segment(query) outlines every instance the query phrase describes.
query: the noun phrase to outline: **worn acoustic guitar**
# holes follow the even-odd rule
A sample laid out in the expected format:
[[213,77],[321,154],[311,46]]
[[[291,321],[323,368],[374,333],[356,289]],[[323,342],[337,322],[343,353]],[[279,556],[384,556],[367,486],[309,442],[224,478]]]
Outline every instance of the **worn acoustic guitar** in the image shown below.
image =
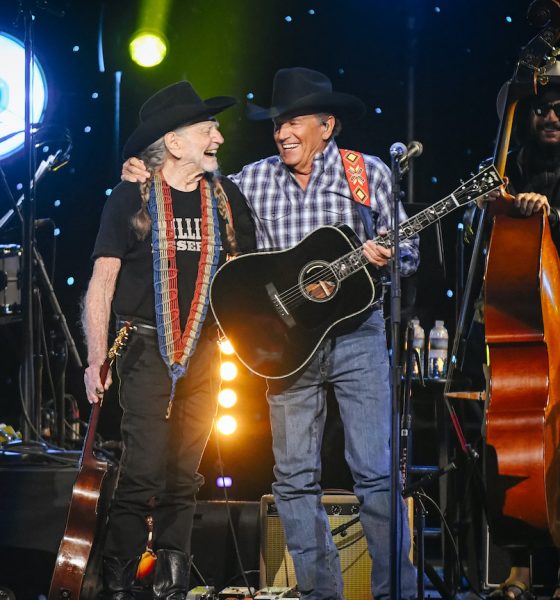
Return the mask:
[[[92,406],[81,457],[79,471],[73,490],[64,534],[58,552],[49,592],[48,600],[72,600],[95,597],[97,582],[92,568],[93,564],[94,547],[100,539],[105,522],[108,506],[116,480],[116,469],[110,461],[98,459],[94,451],[94,442],[101,406],[101,401]],[[111,365],[126,341],[132,326],[127,322],[120,330],[100,370],[100,381],[104,384]]]

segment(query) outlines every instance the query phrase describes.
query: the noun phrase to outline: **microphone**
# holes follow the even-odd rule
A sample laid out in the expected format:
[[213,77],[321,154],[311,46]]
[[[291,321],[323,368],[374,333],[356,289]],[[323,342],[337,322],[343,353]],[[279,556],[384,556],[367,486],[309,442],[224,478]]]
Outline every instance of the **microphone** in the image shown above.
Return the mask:
[[409,160],[413,158],[421,155],[423,151],[423,145],[418,141],[411,141],[406,148],[406,152],[401,155],[399,162],[401,165]]
[[404,156],[407,152],[407,147],[401,142],[396,142],[391,145],[390,149],[390,153],[391,157],[395,158]]

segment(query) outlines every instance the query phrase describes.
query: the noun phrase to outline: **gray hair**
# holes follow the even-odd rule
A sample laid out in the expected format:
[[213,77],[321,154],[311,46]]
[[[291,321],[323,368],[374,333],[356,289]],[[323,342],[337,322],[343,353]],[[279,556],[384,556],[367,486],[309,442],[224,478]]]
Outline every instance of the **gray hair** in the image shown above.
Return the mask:
[[140,209],[131,217],[131,225],[137,236],[141,240],[145,239],[151,230],[152,220],[148,211],[147,206],[150,194],[150,189],[154,174],[158,172],[162,167],[168,155],[168,152],[164,140],[163,136],[151,144],[139,155],[150,175],[149,179],[139,185],[142,202]]
[[331,113],[316,113],[316,115],[322,124],[326,123],[326,122],[331,115],[335,118],[335,124],[331,135],[329,140],[336,137],[341,133],[342,129],[342,123],[340,119]]

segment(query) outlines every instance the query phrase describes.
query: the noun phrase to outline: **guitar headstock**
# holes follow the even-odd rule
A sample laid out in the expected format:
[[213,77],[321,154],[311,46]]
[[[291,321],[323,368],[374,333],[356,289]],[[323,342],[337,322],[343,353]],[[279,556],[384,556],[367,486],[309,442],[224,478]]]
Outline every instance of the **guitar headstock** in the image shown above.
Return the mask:
[[122,327],[119,330],[113,344],[109,350],[107,356],[108,360],[111,362],[119,355],[119,351],[124,347],[128,339],[129,334],[133,327],[132,322],[126,321]]
[[493,163],[480,171],[470,179],[459,186],[452,194],[460,205],[467,204],[476,200],[482,196],[501,187],[504,183]]

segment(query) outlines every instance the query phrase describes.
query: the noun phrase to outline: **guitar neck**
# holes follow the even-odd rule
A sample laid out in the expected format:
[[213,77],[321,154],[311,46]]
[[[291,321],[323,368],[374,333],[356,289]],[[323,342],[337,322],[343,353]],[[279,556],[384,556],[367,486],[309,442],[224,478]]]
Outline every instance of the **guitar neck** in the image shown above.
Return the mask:
[[[431,205],[416,215],[399,224],[397,231],[399,241],[404,241],[414,236],[427,227],[461,206],[466,206],[478,198],[501,187],[504,183],[494,165],[489,165],[460,186],[451,194]],[[341,281],[369,263],[360,247],[347,254],[331,264],[331,268]],[[385,248],[393,248],[395,241],[395,230],[391,230],[387,235],[377,237],[372,241]]]
[[[414,236],[427,227],[459,207],[464,204],[458,201],[455,194],[451,194],[420,212],[416,215],[408,219],[400,224],[398,229],[399,241],[401,242]],[[361,247],[360,247],[334,261],[330,266],[335,272],[338,278],[342,280],[350,276],[358,270],[369,264],[368,260],[365,256]],[[395,235],[395,231],[393,230],[384,236],[377,236],[373,241],[377,244],[385,248],[392,248],[394,245]]]
[[[463,205],[457,199],[454,194],[451,194],[403,222],[399,225],[398,230],[399,241],[402,242],[416,235],[421,231],[442,218],[451,212]],[[373,240],[377,244],[386,248],[393,248],[395,239],[395,231],[393,230],[384,236],[379,236]]]
[[[81,459],[81,465],[89,465],[97,462],[95,458],[93,450],[102,402],[102,396],[97,403],[92,404],[92,406],[85,436]],[[102,385],[104,385],[112,362],[112,360],[107,356],[100,369],[100,377]]]

